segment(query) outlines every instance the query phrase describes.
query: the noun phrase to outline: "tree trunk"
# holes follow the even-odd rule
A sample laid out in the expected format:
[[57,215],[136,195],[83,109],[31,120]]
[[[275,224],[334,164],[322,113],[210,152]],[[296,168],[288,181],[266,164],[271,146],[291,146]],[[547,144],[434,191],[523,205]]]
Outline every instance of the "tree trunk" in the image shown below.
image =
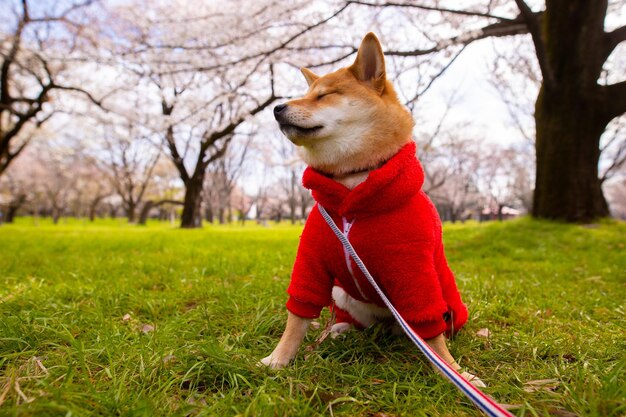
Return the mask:
[[296,221],[296,210],[297,210],[295,197],[294,197],[290,199],[290,221],[292,225],[295,225]]
[[181,217],[181,228],[198,228],[202,226],[201,207],[204,172],[202,175],[195,175],[189,179],[185,185],[185,193],[182,216]]
[[543,81],[535,107],[537,171],[532,213],[536,217],[573,222],[587,222],[609,215],[608,207],[598,177],[599,147],[600,137],[614,114],[610,104],[610,98],[597,84],[606,56],[604,26],[607,4],[607,0],[547,0],[542,36],[545,47],[544,61]]
[[128,221],[130,223],[134,223],[136,218],[136,205],[133,203],[127,205],[126,209]]
[[151,200],[147,200],[144,204],[140,213],[139,219],[138,222],[139,225],[146,225],[147,219],[150,211],[154,206],[154,202]]
[[56,208],[53,208],[52,211],[52,216],[53,224],[57,225],[61,215],[61,214],[60,210]]
[[20,206],[10,205],[9,204],[6,214],[5,222],[8,223],[13,223],[15,218],[15,216]]
[[209,204],[207,204],[207,206],[205,210],[205,220],[209,223],[213,223],[214,221],[214,214],[212,206]]
[[292,225],[294,225],[296,221],[296,212],[297,208],[296,195],[296,184],[297,180],[295,171],[291,170],[290,193],[289,200],[290,216],[290,220]]
[[586,222],[609,215],[608,206],[603,194],[598,174],[598,164],[600,155],[599,142],[607,123],[604,117],[583,98],[569,97],[561,91],[556,91],[551,94],[542,91],[537,102],[535,115],[537,132],[536,142],[537,172],[532,214],[536,217],[563,220],[570,222]]
[[301,219],[302,221],[306,221],[307,217],[307,205],[303,198],[302,200],[301,198],[300,210],[301,214]]
[[90,206],[89,213],[89,221],[94,223],[96,215],[96,211],[97,205],[93,204]]
[[100,195],[97,195],[91,202],[89,206],[89,218],[90,222],[94,222],[97,214],[99,203],[103,200],[104,196]]
[[[138,224],[141,225],[145,225],[151,210],[154,208],[160,207],[165,204],[183,205],[183,202],[176,200],[166,199],[156,201],[152,200],[149,200],[145,202],[140,213]],[[167,218],[163,209],[160,209],[158,216],[159,220],[163,220]]]
[[7,209],[5,223],[13,223],[18,211],[26,201],[26,195],[20,194],[11,201],[8,206]]

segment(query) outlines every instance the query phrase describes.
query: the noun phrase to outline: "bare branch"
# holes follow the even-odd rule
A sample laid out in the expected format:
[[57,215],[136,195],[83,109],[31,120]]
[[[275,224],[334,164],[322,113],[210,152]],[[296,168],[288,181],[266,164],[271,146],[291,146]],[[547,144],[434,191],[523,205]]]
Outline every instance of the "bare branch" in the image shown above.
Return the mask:
[[615,130],[614,135],[606,146],[602,150],[602,154],[613,143],[617,140],[622,140],[619,144],[618,148],[612,156],[612,161],[610,165],[606,168],[600,178],[600,182],[603,183],[608,179],[612,177],[626,162],[626,140],[619,135],[625,133],[618,128]]
[[604,60],[605,60],[610,56],[613,51],[621,42],[626,41],[626,25],[616,29],[611,32],[604,34],[605,41]]
[[182,181],[186,184],[190,181],[190,176],[184,164],[184,161],[180,154],[176,145],[173,127],[172,125],[169,125],[166,130],[165,139],[167,143],[171,158],[172,161],[179,172]]
[[372,7],[382,7],[380,8],[389,7],[414,8],[424,10],[441,12],[444,13],[462,15],[497,19],[503,21],[513,21],[514,19],[482,12],[446,8],[433,6],[429,6],[412,3],[399,3],[395,2],[373,3],[357,0],[348,0],[347,4],[355,4]]
[[461,54],[465,49],[467,45],[463,45],[461,49],[457,52],[447,64],[443,66],[439,72],[433,76],[425,87],[421,90],[416,93],[414,97],[406,102],[405,105],[409,106],[408,105],[418,100],[420,96],[427,92],[437,79],[441,77],[447,70],[456,60]]
[[[500,22],[488,25],[479,30],[472,31],[447,39],[442,40],[432,47],[425,49],[419,49],[411,51],[397,51],[391,50],[384,53],[388,56],[397,56],[404,57],[428,55],[446,48],[453,45],[468,45],[473,42],[490,37],[502,37],[519,35],[528,33],[528,26],[524,22],[520,15],[516,19],[504,22]],[[541,14],[537,14],[539,17]]]
[[342,13],[351,3],[346,3],[329,16],[315,23],[306,26],[306,27],[282,42],[275,47],[249,55],[224,63],[215,64],[210,66],[189,68],[178,68],[161,72],[161,74],[171,74],[183,72],[187,72],[192,70],[198,72],[206,72],[222,68],[234,66],[260,57],[272,55],[281,50],[296,40],[312,30],[326,23]]
[[533,13],[527,4],[522,0],[515,0],[516,3],[526,23],[534,44],[538,61],[544,81],[544,88],[553,88],[555,81],[553,72],[548,61],[546,46],[541,32],[540,19],[537,14]]
[[82,94],[85,96],[94,104],[106,111],[107,110],[103,104],[101,100],[96,99],[91,93],[81,88],[77,87],[69,86],[64,86],[53,83],[51,84],[51,89],[71,91],[77,92]]
[[601,92],[602,91],[604,103],[606,103],[606,112],[607,122],[616,117],[626,112],[626,80],[618,83],[599,87]]

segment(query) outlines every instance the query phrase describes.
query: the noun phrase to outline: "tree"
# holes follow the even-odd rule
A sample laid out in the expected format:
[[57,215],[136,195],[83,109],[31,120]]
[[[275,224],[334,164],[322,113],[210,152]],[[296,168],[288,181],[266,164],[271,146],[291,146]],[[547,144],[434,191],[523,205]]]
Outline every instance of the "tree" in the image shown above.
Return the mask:
[[87,28],[84,12],[95,0],[65,3],[60,6],[65,8],[57,12],[50,10],[43,14],[31,13],[28,0],[22,0],[19,9],[15,11],[14,26],[0,38],[0,55],[2,60],[0,67],[0,176],[4,173],[15,158],[22,153],[31,140],[34,131],[48,121],[54,112],[49,103],[53,91],[70,91],[79,92],[97,105],[101,105],[101,101],[93,97],[90,93],[75,85],[63,80],[65,66],[62,59],[54,58],[59,56],[64,57],[71,54]]
[[486,201],[485,205],[492,213],[496,212],[498,220],[503,220],[503,209],[508,206],[517,206],[529,210],[529,195],[531,191],[528,179],[531,174],[527,172],[528,160],[533,158],[525,152],[523,148],[517,147],[505,147],[494,144],[484,145],[482,161],[477,171],[479,176],[478,187]]
[[75,165],[74,156],[72,150],[64,150],[65,152],[56,153],[51,158],[45,157],[41,157],[41,164],[47,168],[46,177],[42,184],[43,191],[47,208],[52,218],[54,224],[57,224],[60,218],[66,214],[69,202],[76,183],[78,179],[73,173],[72,169]]
[[27,181],[19,171],[17,176],[9,173],[0,179],[0,201],[5,207],[4,213],[0,212],[0,222],[13,223],[18,210],[27,202],[28,196],[28,190]]
[[105,131],[106,155],[105,163],[112,187],[122,200],[125,211],[129,222],[135,222],[137,211],[142,202],[147,189],[152,179],[152,175],[161,155],[159,149],[154,146],[147,137],[143,135],[136,126],[130,122],[125,126],[111,126]]
[[[169,3],[149,5],[165,18],[154,20],[138,8],[123,6],[112,9],[111,20],[121,27],[111,41],[119,67],[130,71],[137,79],[135,84],[148,91],[142,104],[146,114],[143,119],[152,131],[162,137],[164,148],[178,172],[185,189],[181,222],[183,228],[201,227],[202,192],[208,167],[223,158],[234,136],[247,119],[268,107],[278,98],[274,91],[273,66],[266,53],[262,51],[246,58],[241,57],[264,46],[258,41],[259,31],[268,30],[272,19],[265,6],[243,11],[238,5],[221,3],[189,4],[177,2],[175,8]],[[214,38],[207,38],[206,33],[217,34]],[[241,14],[254,13],[254,18]]]
[[[607,32],[604,26],[609,4],[607,0],[546,0],[544,10],[535,12],[522,0],[515,0],[518,12],[516,17],[506,17],[495,13],[492,9],[506,10],[509,3],[491,2],[462,10],[442,7],[436,4],[394,3],[373,3],[354,0],[347,3],[375,7],[397,7],[440,12],[447,15],[486,19],[493,22],[474,30],[437,43],[430,48],[407,51],[387,51],[390,56],[418,56],[432,53],[452,45],[465,45],[484,38],[508,36],[530,33],[541,74],[541,87],[535,104],[536,146],[537,165],[532,214],[536,217],[581,222],[608,215],[608,209],[598,176],[599,148],[600,137],[610,121],[626,111],[626,81],[602,84],[603,67],[616,47],[626,39],[626,25]],[[476,11],[480,7],[485,11]]]
[[138,223],[140,225],[145,225],[150,214],[156,209],[158,210],[158,218],[162,220],[170,218],[174,218],[177,207],[182,206],[181,191],[181,186],[178,179],[178,174],[168,158],[160,158],[152,172],[150,184],[145,196],[145,202],[140,212]]
[[529,27],[535,46],[543,80],[535,108],[536,131],[537,177],[532,212],[534,216],[571,221],[589,221],[597,217],[607,216],[609,212],[598,175],[598,165],[600,156],[599,139],[610,121],[626,111],[626,81],[610,85],[598,85],[604,63],[617,45],[626,38],[626,26],[609,33],[604,32],[604,21],[607,9],[607,0],[547,0],[543,26],[539,20],[521,1],[517,0]]
[[429,186],[428,194],[437,208],[442,219],[454,222],[465,219],[469,211],[477,208],[480,198],[478,187],[478,174],[483,163],[482,154],[482,145],[473,140],[457,137],[449,134],[446,139],[439,147],[437,160],[433,167],[433,171],[442,170],[445,174],[445,181],[441,180],[436,184]]

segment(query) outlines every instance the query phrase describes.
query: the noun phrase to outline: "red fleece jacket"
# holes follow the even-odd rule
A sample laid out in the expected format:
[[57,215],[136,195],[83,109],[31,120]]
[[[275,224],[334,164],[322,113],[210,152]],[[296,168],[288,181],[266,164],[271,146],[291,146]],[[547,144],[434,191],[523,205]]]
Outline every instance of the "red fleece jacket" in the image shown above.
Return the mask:
[[[399,312],[423,338],[432,338],[444,332],[450,334],[460,329],[467,320],[468,314],[457,289],[453,274],[448,266],[444,253],[441,222],[434,206],[421,189],[424,179],[423,170],[415,155],[416,147],[412,141],[381,167],[371,172],[366,180],[351,190],[311,168],[307,168],[303,177],[303,185],[312,191],[314,199],[327,209],[341,230],[349,223],[349,239],[370,272]],[[308,218],[301,238],[288,291],[287,309],[300,317],[317,318],[322,308],[331,304],[331,290],[336,282],[355,299],[383,307],[383,302],[352,260],[347,257],[341,244],[322,217],[316,205]]]

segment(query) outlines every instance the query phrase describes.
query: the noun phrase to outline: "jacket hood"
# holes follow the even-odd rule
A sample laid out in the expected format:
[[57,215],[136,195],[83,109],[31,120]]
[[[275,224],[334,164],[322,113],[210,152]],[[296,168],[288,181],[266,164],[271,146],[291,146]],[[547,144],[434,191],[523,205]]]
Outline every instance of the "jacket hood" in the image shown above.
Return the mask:
[[420,192],[424,181],[424,175],[422,167],[416,157],[416,144],[411,141],[379,168],[370,172],[366,180],[351,190],[343,185],[310,167],[306,169],[303,175],[303,183],[304,187],[311,190],[314,199],[326,209],[349,219],[356,217],[373,215],[380,212],[391,210],[406,203],[411,198]]

